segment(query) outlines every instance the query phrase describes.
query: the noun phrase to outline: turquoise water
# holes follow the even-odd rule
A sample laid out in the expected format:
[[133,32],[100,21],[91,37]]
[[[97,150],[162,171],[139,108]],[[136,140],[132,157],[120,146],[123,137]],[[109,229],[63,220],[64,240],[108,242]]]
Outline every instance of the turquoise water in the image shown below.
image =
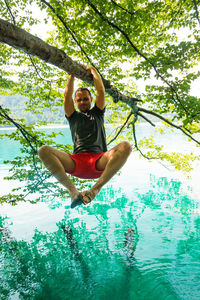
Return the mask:
[[[157,162],[150,163],[144,159],[139,159],[138,154],[134,152],[130,157],[121,172],[120,176],[115,176],[102,190],[96,198],[90,205],[70,210],[70,199],[55,198],[35,204],[21,203],[14,207],[5,204],[0,207],[0,299],[54,299],[58,300],[77,299],[129,299],[133,300],[142,299],[152,300],[171,299],[200,299],[200,206],[199,165],[196,166],[189,179],[174,171],[167,169]],[[7,171],[7,166],[2,166],[2,161],[16,155],[18,149],[16,145],[0,141],[0,174],[1,194],[8,192],[16,183],[3,181],[2,177]],[[170,138],[165,141],[168,148],[172,147],[190,151],[192,146],[187,144],[182,136],[171,134]],[[69,132],[66,127],[61,142],[70,141]],[[146,135],[148,130],[144,126],[141,130],[141,135]]]

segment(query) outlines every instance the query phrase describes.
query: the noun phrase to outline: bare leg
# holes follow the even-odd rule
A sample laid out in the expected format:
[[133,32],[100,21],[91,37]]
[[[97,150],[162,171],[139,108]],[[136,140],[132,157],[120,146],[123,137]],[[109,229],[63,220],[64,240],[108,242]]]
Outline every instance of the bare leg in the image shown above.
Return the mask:
[[[105,153],[97,162],[95,167],[99,170],[104,170],[104,171],[94,186],[89,191],[92,199],[97,195],[102,187],[119,171],[126,161],[132,150],[131,145],[127,142],[123,142],[121,143]],[[87,191],[83,192],[82,191],[83,199],[84,203],[89,203],[91,200],[84,194],[86,193],[87,195]]]
[[66,174],[66,171],[70,171],[69,172],[73,171],[75,167],[75,163],[74,162],[68,154],[62,151],[56,149],[50,146],[44,145],[39,149],[38,153],[40,158],[43,162],[44,164],[51,173],[69,192],[73,200],[74,199],[75,200],[79,192],[71,181]]

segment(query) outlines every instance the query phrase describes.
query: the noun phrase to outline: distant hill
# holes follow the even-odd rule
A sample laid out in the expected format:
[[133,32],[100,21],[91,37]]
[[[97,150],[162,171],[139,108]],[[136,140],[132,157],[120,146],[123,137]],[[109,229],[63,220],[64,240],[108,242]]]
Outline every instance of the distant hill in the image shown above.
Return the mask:
[[[67,124],[68,122],[65,117],[64,108],[64,106],[62,106],[55,112],[54,110],[52,113],[51,108],[43,108],[42,110],[42,114],[34,114],[29,111],[25,110],[26,106],[25,102],[28,100],[23,96],[19,95],[11,95],[9,96],[0,96],[0,104],[2,108],[6,108],[10,109],[10,114],[8,115],[14,119],[25,119],[25,122],[31,124],[38,121],[43,121],[48,123],[59,124]],[[110,116],[110,109],[106,109],[106,117],[105,121],[106,123],[106,119]],[[0,125],[0,127],[5,127],[5,125]]]
[[44,121],[48,123],[65,124],[67,122],[64,115],[64,111],[63,107],[61,107],[55,112],[51,112],[51,108],[45,108],[42,110],[43,114],[34,114],[29,111],[25,111],[25,104],[26,98],[22,96],[18,95],[11,95],[9,96],[0,96],[0,104],[2,108],[6,108],[10,109],[11,113],[10,112],[10,117],[18,119],[25,119],[27,124],[28,123],[33,123],[39,120],[40,121]]

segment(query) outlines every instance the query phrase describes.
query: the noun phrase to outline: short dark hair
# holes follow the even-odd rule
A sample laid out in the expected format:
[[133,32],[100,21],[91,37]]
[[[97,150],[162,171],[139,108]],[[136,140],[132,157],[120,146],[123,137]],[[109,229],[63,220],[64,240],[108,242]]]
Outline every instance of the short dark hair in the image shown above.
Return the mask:
[[77,92],[82,91],[87,91],[89,94],[91,98],[92,96],[90,91],[88,91],[90,90],[85,87],[82,87],[78,88],[75,92],[75,97],[77,93]]

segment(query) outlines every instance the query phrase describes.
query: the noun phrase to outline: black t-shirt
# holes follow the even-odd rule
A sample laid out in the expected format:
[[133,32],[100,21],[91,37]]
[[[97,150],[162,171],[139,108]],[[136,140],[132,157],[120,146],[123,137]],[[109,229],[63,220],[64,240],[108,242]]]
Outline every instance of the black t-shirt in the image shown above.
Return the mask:
[[96,105],[86,113],[74,111],[70,117],[65,116],[68,119],[74,145],[74,149],[73,153],[90,152],[96,153],[103,152],[107,151],[106,141],[106,137],[104,125],[104,115],[105,109],[103,110],[99,109]]

